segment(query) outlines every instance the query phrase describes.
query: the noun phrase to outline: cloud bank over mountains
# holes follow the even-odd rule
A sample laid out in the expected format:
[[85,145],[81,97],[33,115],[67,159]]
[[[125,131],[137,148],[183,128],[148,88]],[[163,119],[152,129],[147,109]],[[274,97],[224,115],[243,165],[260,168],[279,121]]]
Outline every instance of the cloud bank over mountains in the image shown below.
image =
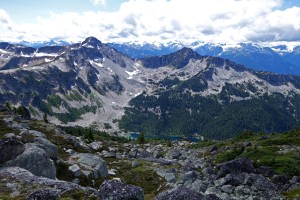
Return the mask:
[[[36,41],[54,38],[70,41],[78,41],[91,35],[97,37],[105,42],[116,41],[145,41],[149,42],[158,41],[193,41],[198,40],[206,42],[221,43],[252,42],[258,43],[263,42],[279,42],[283,41],[294,42],[300,41],[300,7],[292,7],[285,9],[281,9],[283,1],[277,0],[208,0],[130,0],[121,4],[119,10],[112,12],[103,11],[95,12],[85,12],[81,13],[71,12],[50,13],[48,18],[37,16],[36,21],[29,23],[18,24],[13,22],[6,10],[0,9],[0,40],[5,40],[9,41],[18,40]],[[94,0],[94,4],[108,4],[108,1],[98,0]]]

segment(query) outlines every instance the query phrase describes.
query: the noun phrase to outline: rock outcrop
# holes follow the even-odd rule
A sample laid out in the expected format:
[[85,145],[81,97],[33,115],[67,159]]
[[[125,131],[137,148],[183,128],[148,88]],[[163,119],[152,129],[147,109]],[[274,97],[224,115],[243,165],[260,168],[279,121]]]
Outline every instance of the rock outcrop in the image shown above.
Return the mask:
[[205,199],[205,197],[199,193],[192,190],[188,189],[184,187],[179,187],[161,193],[154,199],[157,200],[181,200],[185,199],[194,200],[198,200]]
[[25,150],[25,145],[21,142],[15,139],[11,138],[11,139],[0,140],[0,164],[2,164],[10,160],[15,159],[18,155],[22,154]]
[[142,188],[140,187],[135,186],[123,183],[119,181],[115,180],[109,180],[111,181],[106,181],[100,186],[99,191],[100,198],[103,200],[143,200],[144,198],[144,193]]
[[53,161],[50,158],[46,152],[46,151],[32,144],[29,143],[25,145],[25,151],[14,159],[9,161],[5,163],[5,166],[18,167],[24,168],[32,173],[37,176],[47,177],[48,178],[55,179],[56,175],[56,168]]
[[73,155],[69,158],[69,162],[72,164],[77,164],[85,174],[94,178],[104,177],[108,176],[108,171],[106,162],[98,156],[88,153],[82,153]]

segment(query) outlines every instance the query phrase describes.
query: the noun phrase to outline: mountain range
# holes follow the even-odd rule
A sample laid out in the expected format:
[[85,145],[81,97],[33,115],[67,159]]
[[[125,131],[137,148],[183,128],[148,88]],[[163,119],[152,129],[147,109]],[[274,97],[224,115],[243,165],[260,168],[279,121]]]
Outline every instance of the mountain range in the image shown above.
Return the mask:
[[293,74],[300,75],[300,47],[297,46],[290,50],[286,45],[272,46],[267,47],[256,44],[246,43],[240,43],[232,45],[226,44],[216,44],[200,42],[186,43],[179,42],[159,43],[137,43],[131,42],[129,43],[107,43],[112,47],[134,58],[142,58],[152,56],[159,56],[175,52],[185,47],[190,48],[201,55],[213,56],[231,60],[239,64],[245,65],[249,68],[261,71],[268,71],[283,74]]
[[187,136],[199,134],[209,138],[221,139],[231,137],[238,133],[247,130],[269,132],[283,131],[299,127],[300,103],[300,77],[293,75],[281,75],[269,72],[256,71],[224,58],[200,55],[192,49],[185,47],[167,55],[147,57],[139,59],[135,59],[117,50],[93,37],[89,37],[84,42],[63,46],[47,46],[36,48],[2,42],[0,46],[0,103],[9,102],[14,105],[21,104],[27,106],[34,117],[41,119],[45,113],[51,122],[66,126],[92,126],[110,132],[143,132],[149,135],[183,135]]
[[[218,43],[207,43],[199,41],[189,43],[185,42],[176,41],[167,43],[155,42],[150,43],[146,42],[127,42],[117,43],[111,42],[106,44],[116,49],[116,50],[125,54],[132,58],[139,59],[152,56],[161,56],[175,52],[185,47],[190,48],[199,54],[205,56],[213,56],[231,60],[239,64],[244,65],[249,68],[261,71],[267,71],[282,74],[291,74],[300,75],[300,46],[274,45],[266,45],[250,43],[238,43],[234,44]],[[40,48],[46,46],[67,46],[73,44],[63,40],[57,40],[53,39],[48,41],[36,41],[34,42],[22,41],[18,43],[28,47]]]

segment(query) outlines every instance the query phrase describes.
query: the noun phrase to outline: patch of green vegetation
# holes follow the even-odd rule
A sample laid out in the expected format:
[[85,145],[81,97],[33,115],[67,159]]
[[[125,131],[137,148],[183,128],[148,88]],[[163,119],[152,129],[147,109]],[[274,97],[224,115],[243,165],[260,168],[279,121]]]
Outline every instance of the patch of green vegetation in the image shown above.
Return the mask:
[[53,113],[58,119],[64,123],[71,122],[73,122],[81,118],[81,115],[88,113],[90,113],[90,112],[95,114],[98,107],[96,106],[89,106],[87,105],[80,108],[67,107],[67,108],[69,112],[67,113]]
[[91,134],[92,134],[94,139],[92,140],[101,141],[115,141],[121,143],[125,143],[130,141],[127,138],[123,137],[112,136],[105,132],[94,129],[92,127],[88,128],[77,126],[75,127],[61,127],[65,132],[71,135],[78,136],[82,136],[86,138],[86,135]]
[[90,94],[90,98],[91,102],[97,103],[95,104],[99,107],[102,107],[102,105],[98,98],[93,94]]
[[219,146],[220,142],[215,141],[211,140],[203,140],[205,141],[200,141],[194,144],[190,145],[190,148],[202,148],[214,145],[217,146]]
[[66,95],[66,98],[71,101],[83,101],[84,100],[80,93],[76,90],[72,90],[69,95]]
[[256,145],[251,147],[246,148],[242,146],[241,147],[237,147],[231,150],[224,152],[218,153],[216,157],[216,162],[219,163],[228,161],[240,157],[245,157],[253,161],[253,165],[256,167],[263,166],[268,166],[273,168],[277,174],[285,174],[291,177],[300,175],[300,156],[299,152],[293,152],[281,153],[280,147],[276,146],[258,146]]
[[[179,83],[178,85],[167,90],[159,91],[152,95],[148,95],[143,93],[130,100],[129,105],[125,110],[125,114],[121,119],[118,126],[125,131],[132,132],[143,132],[147,135],[161,135],[159,136],[178,135],[190,136],[195,133],[199,133],[206,138],[218,140],[228,139],[246,130],[257,132],[271,133],[274,132],[282,132],[293,129],[300,126],[300,122],[295,116],[300,115],[300,95],[294,95],[290,99],[280,94],[264,95],[258,98],[254,98],[237,101],[231,101],[233,95],[242,98],[246,98],[249,94],[244,92],[243,85],[225,85],[220,95],[212,95],[208,97],[193,94],[186,89],[198,91],[202,88],[198,88],[200,76],[196,80],[192,79]],[[159,112],[152,112],[158,109],[159,107]],[[294,114],[290,110],[296,110]]]
[[253,140],[257,138],[259,134],[260,135],[264,135],[263,134],[255,133],[251,131],[245,131],[243,132],[239,134],[238,134],[232,138],[232,142],[236,142]]
[[31,106],[29,106],[29,110],[32,115],[36,117],[36,116],[40,116],[37,110]]
[[257,143],[260,145],[265,146],[288,145],[291,145],[300,146],[300,130],[298,129],[299,130],[295,130],[287,132],[280,134],[272,134],[271,137],[270,137],[265,140],[263,140]]
[[108,123],[104,123],[104,129],[111,129],[112,128],[110,124]]
[[95,196],[88,196],[85,192],[81,190],[73,189],[74,190],[69,190],[63,193],[60,197],[61,200],[75,200],[73,199],[80,200],[95,200],[99,199]]
[[48,103],[53,106],[57,108],[59,108],[61,105],[63,101],[60,96],[53,94],[51,96],[50,94],[47,98]]
[[288,200],[299,199],[300,197],[300,189],[295,189],[288,192],[285,192],[283,193],[284,197]]
[[134,185],[139,186],[144,190],[145,195],[145,199],[154,199],[155,196],[166,189],[165,182],[165,180],[161,177],[157,175],[155,171],[154,171],[149,168],[149,164],[144,164],[138,167],[134,168],[128,163],[126,162],[120,162],[117,164],[114,163],[114,167],[117,167],[118,173],[117,171],[118,178],[119,176],[123,182]]
[[0,119],[0,139],[3,139],[5,134],[10,133],[20,134],[19,133],[19,132],[14,129],[13,129],[6,125],[8,124],[4,123],[6,122]]
[[225,162],[231,160],[232,160],[238,157],[243,153],[245,149],[242,147],[236,147],[232,150],[229,150],[218,154],[216,157],[216,162],[219,163]]

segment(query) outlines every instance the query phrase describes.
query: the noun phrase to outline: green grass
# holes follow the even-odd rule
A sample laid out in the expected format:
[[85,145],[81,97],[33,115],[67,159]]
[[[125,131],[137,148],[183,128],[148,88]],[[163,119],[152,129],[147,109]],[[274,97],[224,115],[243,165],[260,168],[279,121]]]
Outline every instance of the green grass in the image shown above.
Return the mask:
[[226,151],[218,154],[216,158],[216,162],[219,163],[225,162],[231,160],[232,160],[240,156],[241,156],[241,155],[244,151],[244,149],[240,147],[237,147],[232,150]]
[[59,108],[61,105],[63,101],[60,96],[52,94],[53,95],[49,95],[47,98],[48,103],[53,106],[57,108]]
[[125,183],[134,185],[139,186],[144,189],[145,199],[154,199],[155,196],[166,189],[165,184],[165,180],[161,177],[157,175],[155,171],[154,171],[149,167],[151,164],[146,162],[140,161],[142,165],[138,167],[134,168],[133,169],[131,165],[129,162],[125,162],[113,163],[112,167],[117,169],[117,177],[120,177],[122,181],[126,182]]
[[299,199],[300,197],[300,189],[295,189],[288,192],[285,192],[283,193],[284,197],[288,200]]
[[190,145],[190,148],[202,148],[214,145],[219,146],[220,146],[220,142],[209,140],[203,140],[205,141],[200,141],[195,144]]
[[71,101],[83,101],[84,100],[80,93],[76,90],[72,90],[70,94],[65,96],[67,97],[66,98]]
[[285,154],[280,154],[280,148],[276,146],[267,146],[269,147],[261,146],[257,146],[259,147],[253,146],[255,147],[250,147],[245,150],[241,148],[237,148],[224,152],[219,153],[216,157],[216,162],[219,163],[228,161],[234,159],[238,157],[245,157],[253,161],[254,167],[265,166],[269,166],[274,168],[276,174],[285,174],[291,177],[300,175],[300,154],[296,152],[289,152]]
[[3,139],[5,134],[9,133],[13,133],[18,134],[19,132],[7,126],[7,125],[4,121],[0,119],[0,139]]

